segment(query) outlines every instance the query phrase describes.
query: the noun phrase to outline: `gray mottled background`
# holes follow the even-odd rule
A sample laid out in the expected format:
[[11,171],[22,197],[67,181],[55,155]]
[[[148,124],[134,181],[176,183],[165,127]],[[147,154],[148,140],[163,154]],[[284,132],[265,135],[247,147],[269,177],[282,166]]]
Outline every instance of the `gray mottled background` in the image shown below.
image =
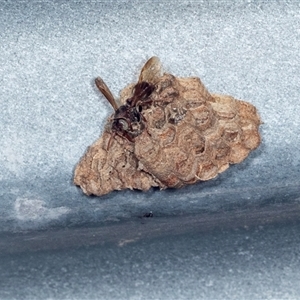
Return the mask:
[[[20,252],[54,248],[49,244],[40,246],[50,238],[38,239],[35,230],[72,230],[83,228],[110,226],[117,235],[112,242],[120,242],[119,227],[130,229],[134,240],[140,229],[140,216],[149,211],[155,213],[149,230],[151,238],[155,238],[155,228],[172,228],[163,235],[172,240],[178,229],[176,222],[187,229],[181,233],[187,244],[190,232],[203,228],[231,228],[278,222],[282,224],[299,221],[300,179],[300,107],[299,103],[300,81],[300,5],[298,1],[238,1],[83,1],[0,1],[0,184],[0,231],[3,237],[0,249],[9,253],[20,246]],[[234,166],[213,180],[178,190],[140,192],[134,191],[115,192],[100,198],[84,196],[72,183],[74,167],[89,145],[99,137],[106,119],[112,112],[112,108],[96,90],[93,83],[94,77],[101,75],[116,96],[124,86],[135,81],[144,62],[153,55],[160,57],[166,71],[178,76],[199,76],[211,92],[229,94],[252,103],[257,107],[264,123],[261,127],[262,145],[242,163]],[[230,295],[242,292],[243,284],[239,287],[224,284],[215,293],[209,294],[212,279],[203,285],[206,292],[200,295],[213,298],[225,291]],[[286,288],[280,293],[266,293],[264,298],[300,296],[300,291]],[[18,235],[10,241],[5,240],[14,232],[23,234],[25,230],[31,234],[25,245]],[[18,296],[12,292],[12,283],[8,283],[0,296],[9,298]],[[118,294],[102,294],[106,296],[139,299],[137,295],[128,294],[123,290]],[[209,220],[207,227],[200,223],[195,227],[188,225],[187,216],[192,220]],[[175,278],[174,289],[168,296],[186,297],[178,290]],[[277,262],[291,268],[300,263],[298,257],[295,261]],[[297,245],[291,231],[287,229],[284,235]],[[70,280],[64,298],[80,296],[84,294],[68,294]],[[134,287],[139,291],[148,290],[142,282]],[[68,251],[77,245],[66,238],[69,233],[64,233],[63,238],[71,243]],[[47,297],[57,297],[50,285]],[[286,274],[288,280],[297,279],[294,272]],[[21,276],[18,272],[4,277],[17,278]],[[32,246],[28,240],[41,241],[37,246]],[[107,280],[107,288],[114,288],[113,281]],[[96,290],[89,290],[91,298],[96,297]],[[101,238],[111,240],[107,231]],[[88,244],[93,244],[89,238],[81,238]],[[248,297],[260,295],[259,289]],[[228,234],[228,240],[235,239],[234,235]],[[124,277],[135,270],[128,269]],[[157,293],[154,298],[167,296]],[[211,253],[208,248],[199,252]],[[177,277],[187,273],[178,274],[170,267]],[[26,297],[33,297],[31,289]],[[264,248],[259,257],[263,260]],[[225,221],[218,226],[220,218]],[[193,260],[186,263],[194,264]]]

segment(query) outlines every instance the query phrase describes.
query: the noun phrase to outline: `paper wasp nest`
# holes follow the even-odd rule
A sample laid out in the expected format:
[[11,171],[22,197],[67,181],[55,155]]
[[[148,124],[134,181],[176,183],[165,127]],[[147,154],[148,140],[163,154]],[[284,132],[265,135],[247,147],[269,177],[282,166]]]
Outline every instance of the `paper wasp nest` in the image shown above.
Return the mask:
[[230,96],[210,94],[199,79],[195,77],[185,78],[177,78],[170,74],[162,73],[158,57],[152,57],[143,67],[137,84],[128,86],[121,92],[120,105],[116,103],[111,93],[101,78],[96,78],[96,85],[115,109],[115,113],[109,118],[102,135],[87,151],[77,166],[75,172],[74,183],[80,186],[87,195],[103,195],[114,190],[128,189],[138,189],[146,191],[151,187],[159,187],[163,189],[169,187],[178,188],[188,184],[211,179],[227,169],[229,165],[241,162],[247,157],[250,151],[258,147],[260,140],[258,129],[261,122],[255,107],[249,103],[235,99]]

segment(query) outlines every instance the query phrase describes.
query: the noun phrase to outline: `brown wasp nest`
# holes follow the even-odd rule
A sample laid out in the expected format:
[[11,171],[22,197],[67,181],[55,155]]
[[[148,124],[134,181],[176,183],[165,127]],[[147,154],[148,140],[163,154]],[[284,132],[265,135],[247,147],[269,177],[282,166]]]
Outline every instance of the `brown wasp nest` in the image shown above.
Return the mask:
[[137,84],[128,85],[121,93],[119,106],[110,91],[101,78],[96,78],[96,85],[116,111],[108,120],[102,136],[92,145],[88,149],[75,169],[74,183],[82,188],[83,192],[89,195],[104,195],[114,190],[131,189],[139,189],[145,191],[153,187],[164,189],[168,187],[177,188],[200,181],[205,181],[213,178],[228,168],[230,164],[239,163],[245,159],[251,151],[258,147],[261,139],[258,129],[261,123],[260,118],[255,107],[249,103],[224,95],[210,94],[198,77],[178,78],[170,74],[162,73],[161,65],[158,57],[152,57],[143,67]]

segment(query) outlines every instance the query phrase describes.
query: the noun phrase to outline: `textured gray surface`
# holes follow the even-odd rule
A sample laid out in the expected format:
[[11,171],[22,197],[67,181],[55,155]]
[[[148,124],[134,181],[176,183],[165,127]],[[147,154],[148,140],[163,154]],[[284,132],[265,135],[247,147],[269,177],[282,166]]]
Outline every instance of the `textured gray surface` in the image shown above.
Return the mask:
[[[190,232],[174,233],[164,235],[150,236],[135,240],[124,240],[116,244],[111,241],[102,245],[101,235],[94,231],[94,245],[87,244],[83,247],[74,246],[35,252],[29,251],[0,256],[0,299],[7,299],[298,299],[300,294],[299,282],[300,278],[299,267],[300,263],[299,248],[300,238],[298,225],[290,223],[239,229],[215,231],[209,230],[203,231],[201,226],[192,220],[194,227]],[[72,235],[80,237],[80,232],[72,231],[58,236],[56,243],[53,238],[55,233],[43,233],[44,239],[50,238],[53,247],[63,241],[58,239]],[[147,221],[146,224],[135,224],[137,228],[152,226]],[[177,227],[185,224],[180,218],[176,218]],[[26,235],[25,240],[35,240],[33,236]],[[164,220],[166,227],[171,222]],[[140,231],[145,233],[147,228]]]
[[[292,215],[295,223],[299,214],[300,183],[300,122],[299,87],[300,5],[298,1],[241,1],[231,1],[126,2],[24,2],[0,1],[0,106],[0,200],[0,230],[4,237],[14,231],[73,228],[96,226],[123,226],[147,212],[153,211],[155,217],[151,220],[154,224],[165,217],[177,220],[178,216],[192,215],[201,219],[207,214],[219,213],[211,222],[217,225],[221,215],[228,216],[240,210],[255,217],[259,225],[261,208],[271,211],[273,218],[286,211],[280,219],[282,223]],[[132,191],[116,192],[101,198],[87,198],[71,183],[74,167],[88,146],[99,137],[106,118],[112,113],[112,109],[94,88],[93,79],[97,76],[102,76],[115,95],[127,84],[135,81],[144,62],[153,55],[159,56],[166,70],[178,76],[199,76],[210,91],[232,95],[237,98],[249,101],[257,107],[264,123],[261,127],[263,144],[241,164],[233,166],[214,180],[177,190],[138,192]],[[296,253],[297,239],[293,239],[298,227],[289,223],[263,232],[256,241],[260,244],[266,239],[270,242],[262,244],[257,258],[278,279],[273,281],[263,272],[246,264],[245,280],[237,274],[238,270],[245,270],[229,253],[236,237],[234,232],[205,235],[206,247],[199,249],[193,241],[195,232],[187,229],[187,235],[176,241],[176,227],[165,237],[166,247],[161,246],[164,240],[155,240],[155,228],[151,237],[152,248],[148,252],[146,242],[138,243],[131,247],[144,254],[127,257],[125,252],[114,246],[106,249],[76,250],[71,247],[54,253],[50,245],[37,256],[30,251],[30,240],[36,240],[34,232],[27,239],[28,248],[24,248],[19,235],[11,240],[11,248],[5,248],[8,253],[17,247],[23,247],[22,254],[6,259],[6,273],[2,273],[2,298],[19,298],[13,282],[21,287],[28,298],[41,298],[44,292],[37,286],[28,286],[30,280],[38,278],[35,272],[42,272],[39,283],[47,286],[44,294],[48,297],[74,298],[84,295],[78,288],[82,271],[91,288],[85,295],[95,299],[97,278],[104,277],[106,296],[117,297],[117,282],[112,278],[129,278],[131,271],[136,277],[145,267],[142,284],[129,285],[137,294],[126,292],[125,283],[120,288],[120,297],[138,299],[140,294],[159,299],[166,295],[156,290],[166,289],[163,280],[172,281],[169,296],[179,295],[184,298],[184,290],[190,290],[190,295],[204,284],[201,280],[187,281],[194,271],[195,260],[189,256],[189,247],[200,252],[199,256],[211,258],[216,250],[217,261],[200,272],[210,286],[209,279],[215,271],[221,275],[203,295],[212,298],[219,293],[245,295],[252,290],[255,297],[267,285],[263,298],[293,298],[300,295],[299,291],[288,284],[300,279],[295,265],[299,265],[298,258],[284,256],[287,251]],[[112,258],[114,267],[109,275],[88,271],[94,260],[97,267],[102,266],[102,259],[109,262],[109,254]],[[221,284],[222,272],[218,262],[226,263],[227,258],[235,275]],[[72,267],[65,272],[73,279],[62,276],[58,266],[69,254]],[[157,242],[157,251],[164,250],[155,263],[156,269],[148,268],[156,252],[154,248]],[[179,260],[186,256],[186,267],[177,272],[176,254]],[[126,272],[118,274],[118,255]],[[168,276],[163,261],[169,261],[172,275]],[[281,294],[273,293],[280,283],[284,282]],[[181,249],[172,253],[173,243],[179,243]],[[59,238],[58,231],[50,231],[49,236]],[[106,253],[97,260],[94,255],[98,251]],[[287,247],[277,241],[286,236]],[[270,250],[272,237],[276,242],[276,248]],[[175,283],[182,277],[187,278],[180,286]],[[227,241],[225,249],[215,250],[223,245],[223,239]],[[149,275],[156,279],[146,286]],[[86,262],[80,258],[86,255],[92,260]],[[54,241],[46,238],[39,245]],[[64,281],[67,293],[62,293]],[[83,263],[76,268],[77,259]],[[55,276],[66,279],[55,281]],[[234,279],[242,284],[233,285]],[[271,261],[262,257],[270,255]],[[108,264],[103,270],[109,270]]]

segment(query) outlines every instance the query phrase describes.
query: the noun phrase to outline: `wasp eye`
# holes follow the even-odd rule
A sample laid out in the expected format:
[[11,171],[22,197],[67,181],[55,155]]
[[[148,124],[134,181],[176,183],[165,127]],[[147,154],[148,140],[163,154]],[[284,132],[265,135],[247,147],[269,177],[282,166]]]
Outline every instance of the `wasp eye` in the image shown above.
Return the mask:
[[114,121],[113,126],[115,129],[125,131],[129,129],[129,125],[127,121],[124,119],[118,119]]

